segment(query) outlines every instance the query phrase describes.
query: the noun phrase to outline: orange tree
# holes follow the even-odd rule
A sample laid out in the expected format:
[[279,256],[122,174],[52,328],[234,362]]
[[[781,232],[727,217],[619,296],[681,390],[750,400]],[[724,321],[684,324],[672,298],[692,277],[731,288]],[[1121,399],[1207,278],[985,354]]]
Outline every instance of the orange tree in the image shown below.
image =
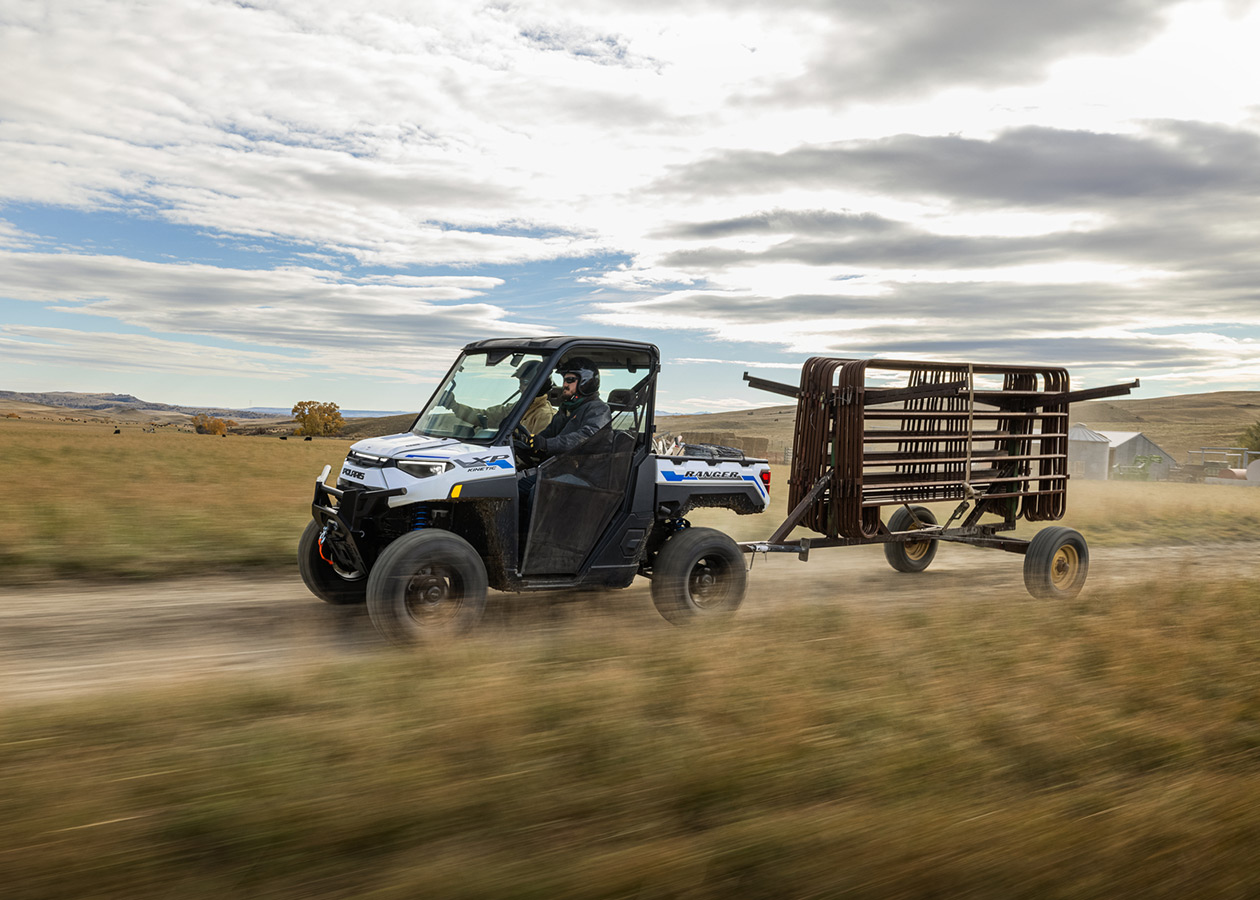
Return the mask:
[[228,424],[221,419],[212,417],[206,414],[198,414],[193,417],[192,422],[196,432],[200,434],[208,434],[221,435],[226,434]]
[[337,404],[329,402],[321,403],[314,401],[302,401],[293,406],[291,413],[300,425],[295,433],[307,435],[330,435],[337,434],[345,424]]

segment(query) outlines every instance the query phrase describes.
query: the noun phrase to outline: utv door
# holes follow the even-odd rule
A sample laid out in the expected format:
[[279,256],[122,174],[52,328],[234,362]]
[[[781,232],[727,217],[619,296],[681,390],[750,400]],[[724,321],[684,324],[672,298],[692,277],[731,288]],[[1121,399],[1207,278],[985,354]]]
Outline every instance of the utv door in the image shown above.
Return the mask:
[[539,466],[527,547],[522,568],[524,575],[573,575],[577,573],[614,516],[624,503],[635,444],[635,434],[614,428],[615,420],[568,453],[551,458]]

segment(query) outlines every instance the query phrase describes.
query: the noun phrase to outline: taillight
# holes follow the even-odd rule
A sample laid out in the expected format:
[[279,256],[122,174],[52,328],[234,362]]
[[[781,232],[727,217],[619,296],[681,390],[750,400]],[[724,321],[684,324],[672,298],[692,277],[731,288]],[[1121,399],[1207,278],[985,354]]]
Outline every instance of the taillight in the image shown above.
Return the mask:
[[760,478],[767,492],[769,492],[771,483],[771,471],[767,469],[760,472]]

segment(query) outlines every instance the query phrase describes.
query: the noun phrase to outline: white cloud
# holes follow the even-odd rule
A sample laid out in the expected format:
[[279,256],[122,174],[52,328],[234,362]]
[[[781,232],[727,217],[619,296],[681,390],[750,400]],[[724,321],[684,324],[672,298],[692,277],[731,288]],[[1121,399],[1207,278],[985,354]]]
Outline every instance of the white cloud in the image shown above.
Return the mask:
[[23,231],[4,219],[0,219],[0,249],[16,250],[29,248],[34,242],[34,236]]
[[[573,320],[654,337],[765,348],[764,365],[791,353],[920,349],[965,354],[1064,353],[1098,366],[1107,352],[1153,370],[1211,375],[1178,337],[1142,331],[1143,322],[1254,324],[1254,252],[1260,215],[1254,162],[1260,138],[1256,99],[1260,10],[1252,3],[1075,0],[1038,7],[998,0],[885,4],[795,0],[590,0],[452,3],[387,0],[364,9],[329,0],[38,3],[11,0],[0,18],[0,202],[140,214],[245,246],[285,246],[312,265],[264,269],[101,256],[77,236],[29,233],[15,213],[0,221],[2,294],[158,335],[203,337],[265,354],[284,347],[351,374],[399,379],[473,337],[543,330],[530,286],[482,274],[489,268],[560,261],[593,290],[572,300]],[[1249,345],[1225,339],[1202,356],[1218,369],[1247,374]],[[24,342],[71,346],[69,336],[32,332]],[[418,272],[457,269],[468,277],[426,278]]]
[[432,370],[429,351],[436,351],[444,369],[452,347],[477,337],[540,332],[536,325],[511,318],[503,308],[478,300],[485,292],[500,283],[498,279],[474,276],[340,278],[334,273],[316,269],[246,270],[194,264],[161,264],[119,257],[0,252],[0,280],[8,297],[49,304],[53,310],[113,319],[154,333],[193,335],[217,340],[298,349],[319,356],[324,363],[351,371],[389,372],[390,363],[399,363],[394,379],[420,368]]
[[10,363],[39,366],[87,366],[112,372],[145,372],[160,375],[190,375],[204,377],[247,377],[264,380],[283,381],[295,378],[299,369],[310,365],[310,361],[295,360],[284,355],[237,349],[226,349],[138,334],[109,332],[86,332],[69,329],[29,326],[0,326],[0,350]]

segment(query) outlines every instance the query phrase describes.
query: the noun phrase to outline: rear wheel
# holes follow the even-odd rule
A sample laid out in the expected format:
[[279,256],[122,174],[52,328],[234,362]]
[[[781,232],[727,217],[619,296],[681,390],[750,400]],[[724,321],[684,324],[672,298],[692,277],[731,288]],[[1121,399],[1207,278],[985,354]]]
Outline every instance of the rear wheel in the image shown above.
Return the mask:
[[[884,544],[884,553],[889,564],[899,572],[919,572],[925,570],[934,559],[938,546],[938,540],[930,539],[921,541],[907,542],[889,542]],[[908,508],[900,507],[891,516],[888,523],[889,530],[893,532],[901,532],[918,530],[926,525],[934,525],[938,523],[932,512],[924,507],[916,506]]]
[[663,617],[674,624],[687,624],[698,620],[722,618],[731,614],[741,605],[746,591],[747,577],[742,552],[732,539],[724,533],[709,528],[692,528],[678,532],[667,541],[654,562],[652,578],[652,596],[654,604]]
[[386,548],[371,571],[367,587],[368,610],[373,624],[384,637],[394,643],[405,644],[462,633],[477,625],[486,606],[488,579],[484,564],[477,552],[466,540],[450,532],[428,530],[412,532],[396,540]]
[[367,573],[343,566],[337,563],[336,557],[328,547],[322,557],[319,539],[322,528],[313,519],[307,525],[299,541],[298,552],[298,566],[303,582],[314,595],[325,602],[335,605],[346,605],[363,603],[366,597]]
[[1080,593],[1088,573],[1089,557],[1087,545],[1080,533],[1067,527],[1053,526],[1038,532],[1029,543],[1024,562],[1024,577],[1026,588],[1032,596],[1038,599],[1072,599]]

